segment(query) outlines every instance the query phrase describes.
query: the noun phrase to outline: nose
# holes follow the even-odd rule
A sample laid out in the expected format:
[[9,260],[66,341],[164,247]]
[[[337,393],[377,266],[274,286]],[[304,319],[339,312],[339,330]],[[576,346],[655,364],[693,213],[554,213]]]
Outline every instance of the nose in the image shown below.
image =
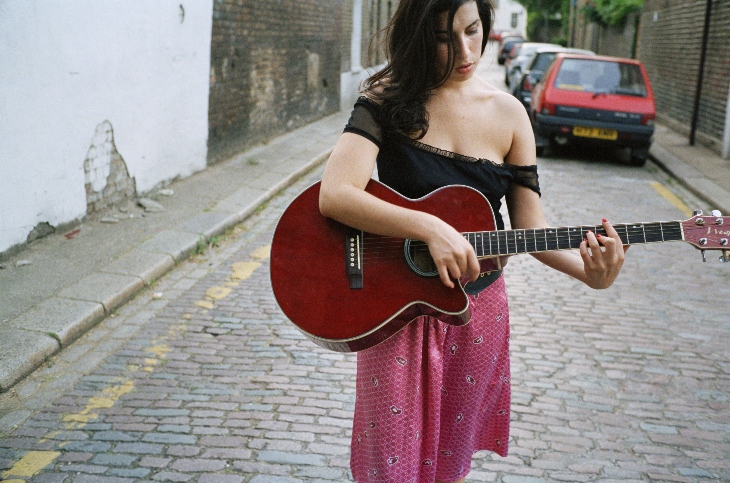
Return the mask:
[[455,40],[455,57],[458,59],[467,59],[469,52],[469,45],[468,40],[466,36],[462,34],[457,36]]

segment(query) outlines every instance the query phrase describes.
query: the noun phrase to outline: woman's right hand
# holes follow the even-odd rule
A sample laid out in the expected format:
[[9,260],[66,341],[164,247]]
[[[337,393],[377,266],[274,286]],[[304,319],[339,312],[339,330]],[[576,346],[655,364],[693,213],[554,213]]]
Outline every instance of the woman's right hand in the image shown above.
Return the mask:
[[480,272],[480,264],[473,248],[466,238],[452,227],[437,217],[432,217],[431,221],[432,225],[426,240],[432,258],[437,268],[441,281],[449,288],[456,287],[453,281],[467,275],[470,281],[476,281]]

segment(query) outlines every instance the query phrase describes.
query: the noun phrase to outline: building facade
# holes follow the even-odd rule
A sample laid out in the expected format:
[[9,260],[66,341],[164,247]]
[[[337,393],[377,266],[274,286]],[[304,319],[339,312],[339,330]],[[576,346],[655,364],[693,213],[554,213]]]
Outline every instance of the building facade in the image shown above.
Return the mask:
[[492,28],[495,32],[515,32],[520,34],[526,38],[527,20],[527,12],[524,6],[515,0],[492,0],[495,16]]
[[213,2],[200,2],[119,0],[115,2],[80,1],[59,3],[30,0],[21,2],[2,2],[0,17],[0,213],[0,254],[37,236],[80,221],[85,215],[140,193],[145,193],[178,177],[185,177],[206,167],[211,31],[213,15]]
[[208,148],[208,162],[213,163],[227,158],[246,148],[335,112],[340,109],[340,74],[343,68],[343,40],[347,39],[352,25],[351,2],[343,0],[282,0],[274,2],[222,0],[214,2],[211,47]]
[[139,197],[286,132],[353,105],[361,81],[384,61],[383,50],[369,40],[388,23],[398,0],[214,0],[197,2],[121,0],[116,3],[85,1],[55,7],[39,0],[4,3],[0,17],[0,112],[0,256],[17,251],[35,239],[79,223],[87,215]]

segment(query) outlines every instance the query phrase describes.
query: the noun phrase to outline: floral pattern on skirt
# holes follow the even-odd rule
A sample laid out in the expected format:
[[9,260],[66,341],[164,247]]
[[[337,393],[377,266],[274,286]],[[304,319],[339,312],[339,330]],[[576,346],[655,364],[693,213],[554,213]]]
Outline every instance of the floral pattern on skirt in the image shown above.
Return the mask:
[[510,408],[509,317],[504,280],[501,276],[497,281],[475,296],[469,296],[471,319],[468,325],[460,327],[449,325],[431,317],[421,316],[388,340],[370,349],[358,353],[356,399],[351,448],[351,469],[356,482],[425,483],[437,480],[453,482],[469,473],[473,453],[480,450],[490,450],[506,457],[509,432]]

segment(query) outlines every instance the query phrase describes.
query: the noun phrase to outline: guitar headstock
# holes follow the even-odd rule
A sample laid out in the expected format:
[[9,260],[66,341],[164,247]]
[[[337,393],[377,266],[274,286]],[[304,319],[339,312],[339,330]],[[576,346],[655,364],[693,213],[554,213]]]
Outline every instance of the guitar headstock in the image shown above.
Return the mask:
[[703,215],[702,210],[696,210],[693,217],[685,221],[681,222],[683,232],[684,240],[702,251],[703,261],[705,261],[704,250],[721,250],[722,254],[719,259],[723,262],[730,262],[730,217],[723,217],[719,211],[713,210],[711,215]]

